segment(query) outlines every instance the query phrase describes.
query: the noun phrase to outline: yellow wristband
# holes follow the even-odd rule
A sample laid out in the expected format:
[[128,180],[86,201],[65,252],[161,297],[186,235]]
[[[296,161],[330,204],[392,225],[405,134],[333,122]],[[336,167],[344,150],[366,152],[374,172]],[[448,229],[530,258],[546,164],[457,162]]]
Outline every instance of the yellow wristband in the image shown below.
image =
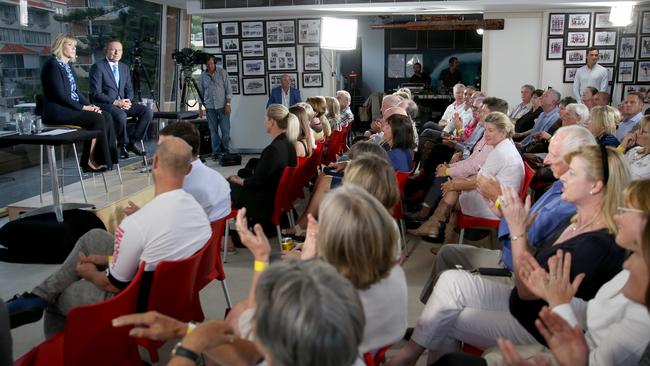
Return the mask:
[[186,331],[185,335],[188,335],[193,332],[196,327],[197,327],[197,323],[193,322],[188,322],[187,325]]
[[623,145],[619,145],[616,149],[621,153],[624,153],[625,151],[625,147]]
[[444,172],[445,176],[449,176],[449,168],[446,168]]
[[108,261],[109,263],[112,262],[113,256],[108,256]]
[[457,132],[459,134],[464,132],[464,128],[460,128],[462,129],[458,129]]
[[262,272],[267,268],[268,264],[269,263],[265,262],[255,260],[254,263],[254,271],[257,272]]
[[499,209],[501,204],[500,198],[497,198],[494,203],[495,207],[495,208]]

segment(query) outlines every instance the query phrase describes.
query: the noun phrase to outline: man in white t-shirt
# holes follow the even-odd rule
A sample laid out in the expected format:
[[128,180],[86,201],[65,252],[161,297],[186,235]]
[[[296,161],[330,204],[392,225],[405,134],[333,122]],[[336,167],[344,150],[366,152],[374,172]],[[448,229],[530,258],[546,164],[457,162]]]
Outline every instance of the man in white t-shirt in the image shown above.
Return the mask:
[[191,147],[180,138],[171,137],[159,145],[152,163],[152,172],[155,184],[155,198],[141,209],[124,219],[117,229],[114,236],[102,230],[96,229],[89,231],[80,238],[60,268],[30,292],[15,297],[7,303],[12,328],[39,320],[46,308],[45,333],[47,337],[63,328],[65,316],[70,309],[79,305],[96,303],[105,300],[126,287],[134,276],[142,260],[147,263],[145,270],[153,271],[158,263],[165,260],[180,260],[193,255],[207,243],[211,235],[211,228],[205,213],[193,197],[182,189],[184,178],[191,168]]

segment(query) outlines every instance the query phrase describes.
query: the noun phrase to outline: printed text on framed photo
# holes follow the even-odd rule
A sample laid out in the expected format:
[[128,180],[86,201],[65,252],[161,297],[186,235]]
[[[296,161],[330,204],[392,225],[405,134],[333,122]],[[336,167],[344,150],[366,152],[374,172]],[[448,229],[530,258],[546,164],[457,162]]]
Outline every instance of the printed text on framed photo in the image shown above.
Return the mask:
[[298,83],[298,72],[292,72],[288,73],[268,73],[269,83],[269,95],[273,89],[277,87],[281,86],[281,80],[283,75],[286,74],[288,75],[291,81],[291,87],[297,89],[299,84]]
[[619,43],[619,59],[634,59],[636,54],[636,42],[637,38],[633,36],[621,36]]
[[241,40],[241,50],[243,58],[256,57],[264,57],[265,53],[264,40]]
[[298,44],[316,44],[320,43],[321,19],[298,19]]
[[619,61],[618,66],[617,78],[617,82],[622,83],[630,83],[634,82],[635,62],[633,61]]
[[562,59],[564,54],[564,37],[548,37],[547,42],[548,43],[546,59],[549,60],[558,59]]
[[241,21],[241,38],[264,38],[264,21]]
[[289,47],[267,47],[267,59],[268,71],[297,70],[296,52],[296,48],[294,45]]
[[569,14],[568,16],[567,29],[589,29],[590,27],[591,13],[575,13],[573,14]]
[[566,38],[566,48],[575,47],[588,47],[589,43],[590,33],[589,31],[568,31]]
[[594,31],[593,45],[597,47],[606,46],[616,46],[617,32],[615,31],[611,31]]
[[261,76],[266,74],[265,66],[265,59],[243,59],[242,62],[243,76]]
[[304,71],[321,71],[321,53],[320,46],[303,46],[303,67]]
[[321,72],[305,72],[302,74],[303,84],[303,88],[315,88],[322,87],[323,85],[323,73]]
[[581,49],[577,50],[571,49],[572,50],[567,49],[566,51],[565,49],[565,65],[581,65],[586,63],[586,49]]
[[266,86],[265,77],[256,77],[252,78],[242,78],[242,85],[243,95],[262,95],[266,94]]
[[231,88],[232,94],[236,95],[240,94],[239,76],[237,75],[228,75],[228,79],[231,86]]
[[203,47],[205,48],[216,47],[220,47],[219,26],[219,22],[206,22],[202,23],[203,35]]
[[549,16],[549,25],[548,34],[549,36],[564,35],[566,22],[566,14],[562,13],[550,13]]
[[296,44],[296,37],[295,20],[267,20],[266,23],[266,42],[268,45],[291,44]]
[[222,22],[221,25],[221,36],[226,37],[239,36],[239,23],[237,22]]

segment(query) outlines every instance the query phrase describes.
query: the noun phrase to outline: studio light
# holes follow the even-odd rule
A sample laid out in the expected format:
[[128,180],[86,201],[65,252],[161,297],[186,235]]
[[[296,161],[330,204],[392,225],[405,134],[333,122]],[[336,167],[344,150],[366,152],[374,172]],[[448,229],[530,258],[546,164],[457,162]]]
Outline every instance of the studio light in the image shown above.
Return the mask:
[[357,19],[347,19],[327,17],[323,17],[321,24],[321,48],[336,50],[353,50],[356,48],[357,38]]
[[621,3],[613,6],[611,8],[609,20],[613,25],[617,27],[621,27],[629,25],[632,21],[632,14],[634,5],[631,3]]

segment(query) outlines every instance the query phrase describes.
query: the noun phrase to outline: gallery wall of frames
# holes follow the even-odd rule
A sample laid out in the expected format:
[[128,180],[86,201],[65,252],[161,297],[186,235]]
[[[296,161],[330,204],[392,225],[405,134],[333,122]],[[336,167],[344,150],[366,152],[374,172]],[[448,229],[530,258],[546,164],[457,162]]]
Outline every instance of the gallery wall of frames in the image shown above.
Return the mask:
[[[228,72],[233,94],[254,95],[265,95],[280,84],[282,74],[288,74],[291,78],[293,87],[304,88],[323,88],[323,74],[321,70],[321,54],[320,43],[321,19],[283,19],[282,20],[206,22],[202,23],[203,33],[203,46],[206,51],[219,48],[221,52],[216,52],[217,64],[221,66]],[[302,70],[298,70],[299,58],[302,58]]]
[[614,82],[623,84],[622,99],[631,91],[640,91],[644,93],[650,89],[650,11],[646,10],[633,12],[633,20],[631,24],[625,27],[614,27],[609,20],[609,12],[550,13],[547,42],[546,60],[564,60],[564,74],[563,81],[568,84],[573,82],[577,69],[586,64],[587,48],[593,46],[599,49],[599,63],[609,71],[610,95]]

